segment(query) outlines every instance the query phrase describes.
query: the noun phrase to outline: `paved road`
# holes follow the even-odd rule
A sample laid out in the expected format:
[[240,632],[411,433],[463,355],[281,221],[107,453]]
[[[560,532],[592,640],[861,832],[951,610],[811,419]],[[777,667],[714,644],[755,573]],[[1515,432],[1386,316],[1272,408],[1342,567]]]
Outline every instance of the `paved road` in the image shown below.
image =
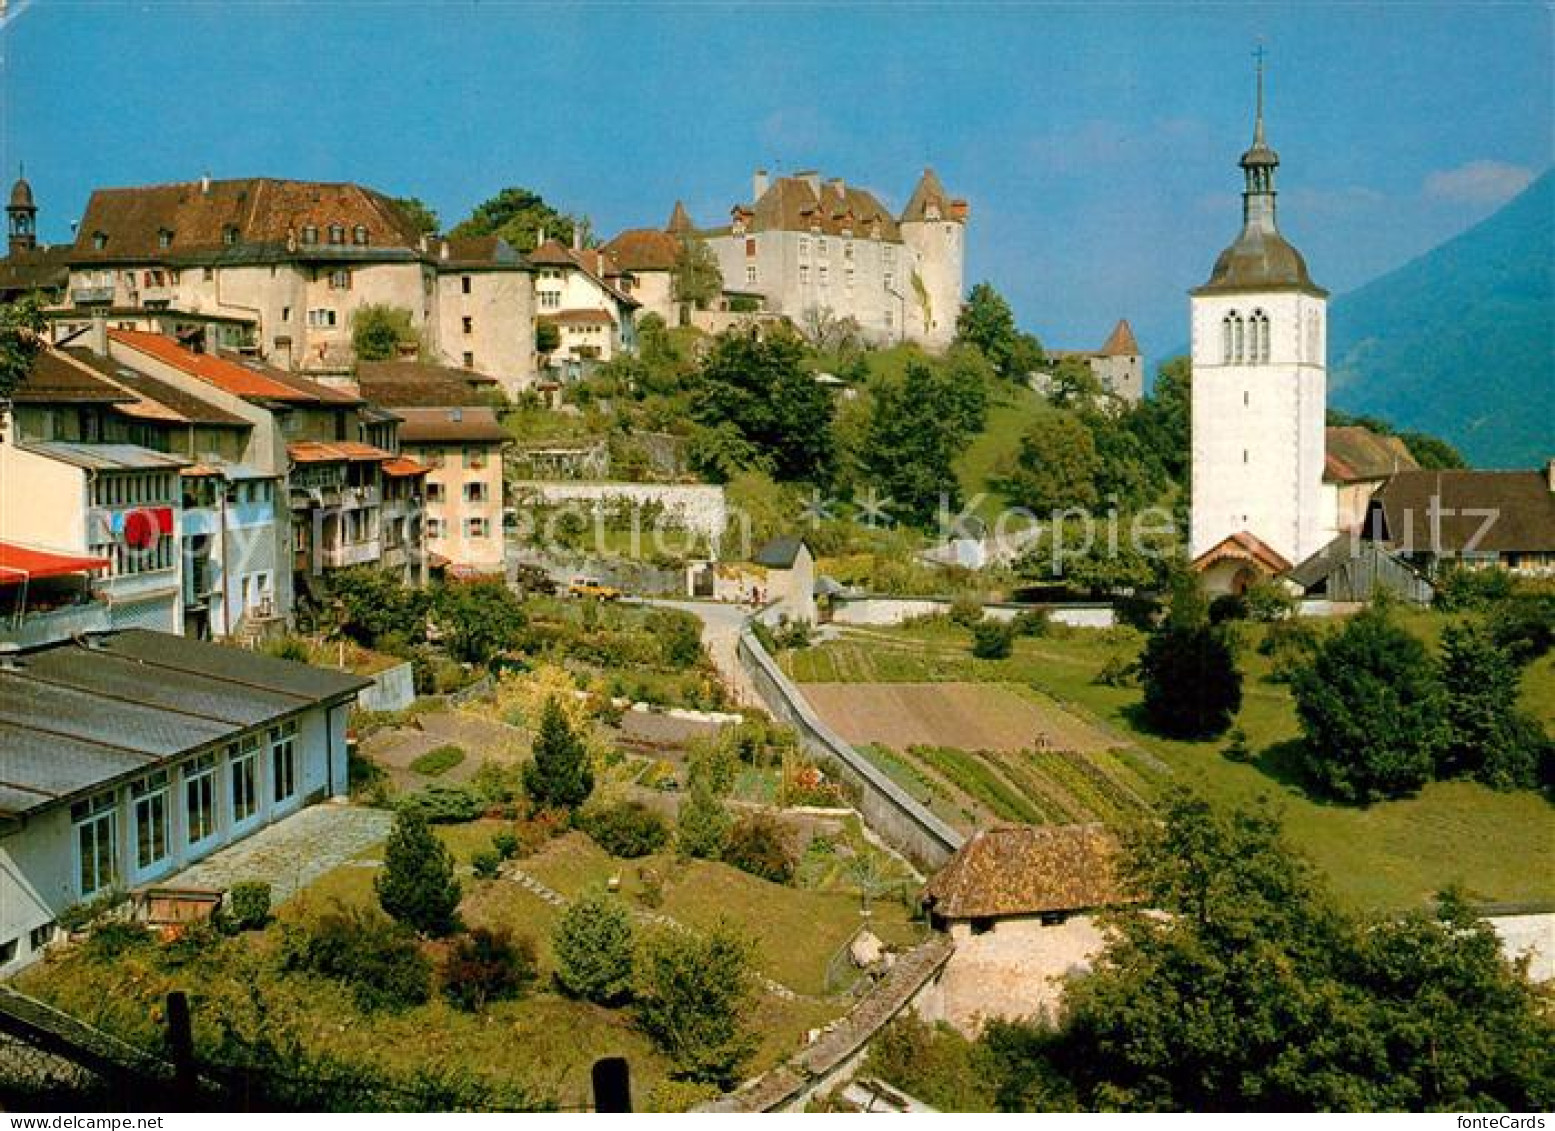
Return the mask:
[[739,633],[749,611],[743,606],[712,602],[665,600],[651,600],[644,603],[690,612],[702,621],[702,640],[736,703],[741,706],[765,707],[738,660],[737,645]]

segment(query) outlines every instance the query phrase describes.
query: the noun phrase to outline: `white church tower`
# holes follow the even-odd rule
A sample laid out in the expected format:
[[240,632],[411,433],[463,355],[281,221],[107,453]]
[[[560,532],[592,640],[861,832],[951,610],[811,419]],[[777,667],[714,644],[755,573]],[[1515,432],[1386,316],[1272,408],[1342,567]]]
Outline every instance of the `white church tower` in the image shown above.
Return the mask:
[[1332,516],[1325,517],[1323,483],[1326,389],[1326,291],[1313,283],[1301,254],[1277,231],[1275,174],[1280,159],[1266,142],[1263,115],[1263,66],[1259,59],[1256,128],[1252,147],[1239,159],[1245,182],[1242,231],[1217,260],[1208,282],[1191,292],[1192,407],[1192,498],[1190,552],[1209,589],[1239,591],[1258,575],[1279,572],[1306,559],[1329,539]]

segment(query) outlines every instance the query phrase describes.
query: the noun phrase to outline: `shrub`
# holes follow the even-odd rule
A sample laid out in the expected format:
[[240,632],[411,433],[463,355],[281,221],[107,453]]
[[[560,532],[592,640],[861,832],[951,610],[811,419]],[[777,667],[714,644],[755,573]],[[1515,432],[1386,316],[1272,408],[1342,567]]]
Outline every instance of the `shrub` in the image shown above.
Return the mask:
[[384,865],[376,877],[374,886],[380,905],[392,918],[417,932],[437,937],[452,933],[457,927],[456,913],[461,894],[460,886],[454,874],[454,863],[451,853],[432,831],[426,820],[415,812],[402,812],[397,815],[387,843]]
[[994,1083],[980,1047],[943,1022],[931,1025],[908,1011],[886,1025],[871,1043],[862,1070],[943,1111],[969,1112],[994,1110]]
[[348,985],[359,1007],[366,1011],[400,1009],[425,1003],[431,995],[432,968],[410,931],[370,909],[338,907],[302,924],[285,924],[278,956],[283,971],[300,971],[324,976]]
[[1507,571],[1496,568],[1477,569],[1458,566],[1442,571],[1436,580],[1434,602],[1436,606],[1446,611],[1480,610],[1510,597],[1513,592],[1513,580]]
[[1242,703],[1242,679],[1226,629],[1192,614],[1174,612],[1151,633],[1138,664],[1145,716],[1156,730],[1171,737],[1191,739],[1212,737],[1225,731]]
[[474,875],[481,879],[495,879],[499,874],[503,858],[495,849],[480,849],[471,855],[471,865]]
[[1498,789],[1532,787],[1538,780],[1541,757],[1547,740],[1538,721],[1519,710],[1520,669],[1511,651],[1497,643],[1491,630],[1481,623],[1450,624],[1443,630],[1441,672],[1445,699],[1446,745],[1437,776],[1470,775]]
[[1249,745],[1246,733],[1241,727],[1235,727],[1228,733],[1228,741],[1222,752],[1225,757],[1229,760],[1241,763],[1250,763],[1256,760],[1256,755]]
[[716,797],[726,797],[733,789],[740,763],[738,742],[726,731],[710,738],[700,738],[693,741],[688,751],[687,766],[688,785],[692,789],[703,789]]
[[1313,782],[1324,792],[1340,800],[1360,803],[1412,794],[1432,777],[1446,734],[1441,687],[1436,668],[1421,641],[1393,622],[1382,608],[1372,607],[1352,618],[1317,649],[1310,663],[1295,672],[1292,682],[1298,716],[1304,734],[1304,765]]
[[532,938],[525,936],[514,937],[507,927],[492,929],[477,927],[452,941],[440,965],[439,978],[443,994],[455,1007],[468,1012],[480,1012],[489,1002],[516,998],[535,982],[538,970],[535,944]]
[[704,1102],[717,1098],[721,1090],[714,1085],[683,1080],[665,1079],[655,1084],[650,1091],[646,1108],[648,1112],[671,1113],[686,1112]]
[[512,831],[518,843],[517,857],[521,858],[533,855],[552,840],[566,832],[570,825],[570,818],[564,810],[542,810],[513,822]]
[[966,628],[970,628],[982,621],[984,616],[983,603],[975,597],[963,595],[955,598],[948,611],[948,617],[955,624]]
[[678,670],[694,667],[701,659],[701,623],[694,615],[679,610],[657,609],[649,614],[645,622],[645,628],[657,641],[665,666]]
[[676,842],[678,851],[684,856],[716,860],[721,859],[729,836],[731,819],[723,804],[707,790],[698,788],[692,790],[678,812]]
[[1265,579],[1261,579],[1248,587],[1243,596],[1247,615],[1250,619],[1264,623],[1278,623],[1290,617],[1296,606],[1295,600],[1279,583]]
[[263,645],[263,653],[276,658],[301,663],[308,663],[311,657],[308,645],[302,640],[292,636],[286,636]]
[[401,795],[393,801],[397,814],[413,814],[431,824],[465,823],[476,819],[484,812],[480,800],[469,787],[434,783],[414,793]]
[[1242,595],[1227,593],[1216,597],[1209,603],[1208,611],[1210,624],[1221,624],[1233,621],[1246,619],[1248,615],[1247,601]]
[[976,624],[972,630],[973,635],[972,654],[979,659],[996,660],[1008,658],[1012,652],[1015,634],[1013,626],[1007,623],[991,620],[985,620]]
[[89,958],[98,961],[106,961],[115,959],[135,949],[149,944],[152,940],[151,932],[142,924],[131,920],[116,918],[106,918],[98,921],[93,927],[83,949]]
[[579,815],[578,826],[602,848],[614,857],[635,858],[649,855],[662,849],[669,839],[669,827],[661,816],[638,801],[626,801],[585,810]]
[[1094,684],[1111,687],[1125,687],[1137,685],[1140,664],[1137,659],[1129,659],[1114,653],[1108,657],[1092,680]]
[[427,776],[438,776],[461,764],[467,756],[462,748],[453,744],[446,744],[437,747],[421,755],[410,762],[409,767],[411,771]]
[[599,1004],[610,1004],[625,998],[630,990],[634,959],[634,941],[631,917],[619,898],[595,889],[572,904],[563,912],[554,930],[552,944],[558,985],[569,995]]
[[792,880],[796,865],[796,858],[791,836],[774,818],[765,814],[756,814],[738,820],[731,828],[723,854],[724,861],[744,871],[775,883],[786,884]]
[[749,943],[722,923],[704,935],[689,935],[663,930],[648,937],[637,954],[633,979],[634,1007],[638,1026],[674,1064],[676,1077],[726,1088],[738,1081],[740,1069],[758,1045],[750,1024],[754,993]]
[[523,792],[521,771],[519,767],[503,764],[489,759],[483,761],[467,785],[487,812],[498,811],[510,808]]
[[271,884],[261,881],[243,881],[234,884],[228,892],[225,922],[235,931],[257,930],[263,928],[269,920],[272,897]]
[[1048,636],[1053,624],[1046,609],[1028,609],[1018,613],[1011,623],[1014,631],[1018,636],[1036,638]]
[[502,830],[493,835],[491,845],[492,850],[501,862],[513,859],[519,855],[521,845],[519,837],[515,832],[508,830]]
[[811,641],[811,626],[809,620],[799,619],[789,619],[785,614],[780,620],[773,638],[780,649],[802,649],[808,647]]
[[545,701],[534,742],[533,759],[524,769],[524,784],[532,802],[538,806],[572,809],[582,804],[593,789],[593,774],[586,746],[565,715],[558,700],[553,696]]
[[1269,679],[1274,682],[1288,682],[1297,668],[1309,663],[1318,646],[1319,634],[1309,623],[1295,618],[1289,618],[1268,624],[1256,650],[1273,661]]
[[1509,650],[1520,662],[1526,663],[1543,657],[1555,647],[1555,592],[1518,592],[1496,603],[1488,613],[1488,622],[1493,638],[1498,645]]
[[1162,606],[1159,600],[1151,596],[1139,594],[1116,596],[1113,603],[1115,617],[1120,624],[1145,632],[1154,628],[1162,610]]

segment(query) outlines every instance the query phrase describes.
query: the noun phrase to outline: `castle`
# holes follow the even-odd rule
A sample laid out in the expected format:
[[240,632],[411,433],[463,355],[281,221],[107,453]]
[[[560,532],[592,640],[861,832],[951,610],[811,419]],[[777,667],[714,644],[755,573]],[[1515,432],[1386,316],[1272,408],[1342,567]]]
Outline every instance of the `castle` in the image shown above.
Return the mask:
[[698,231],[717,257],[726,293],[754,298],[767,311],[786,316],[803,330],[819,318],[854,319],[867,339],[883,344],[910,340],[931,348],[945,348],[953,339],[963,296],[965,229],[970,212],[965,200],[951,197],[931,168],[923,172],[901,214],[893,215],[874,193],[836,178],[824,181],[817,171],[770,179],[765,169],[754,173],[751,202],[734,205],[728,227]]
[[1192,416],[1192,505],[1190,553],[1209,590],[1241,591],[1257,576],[1282,573],[1314,554],[1332,537],[1337,523],[1330,492],[1324,491],[1327,292],[1312,280],[1302,255],[1280,234],[1276,222],[1275,174],[1280,158],[1266,142],[1263,112],[1263,74],[1260,62],[1254,142],[1238,161],[1244,176],[1242,230],[1217,259],[1207,282],[1191,292]]

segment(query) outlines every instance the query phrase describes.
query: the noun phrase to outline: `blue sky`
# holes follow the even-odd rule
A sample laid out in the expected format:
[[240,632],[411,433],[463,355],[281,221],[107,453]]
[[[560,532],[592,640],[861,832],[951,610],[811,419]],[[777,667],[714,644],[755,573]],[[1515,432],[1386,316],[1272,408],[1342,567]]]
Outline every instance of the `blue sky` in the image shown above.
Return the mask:
[[700,222],[715,223],[748,194],[752,168],[815,168],[873,188],[898,208],[925,164],[972,204],[967,283],[987,277],[1011,298],[1021,322],[1058,348],[1098,345],[1119,315],[1131,318],[1151,358],[1185,341],[1186,297],[1239,225],[1237,156],[1250,140],[1255,44],[1269,49],[1269,138],[1281,154],[1281,222],[1322,284],[1340,293],[1416,256],[1488,214],[1552,161],[1552,12],[1542,3],[1228,5],[541,3],[95,3],[10,0],[0,40],[0,166],[7,180],[22,161],[39,199],[44,238],[65,241],[93,186],[252,175],[351,180],[429,201],[450,223],[505,184],[532,186],[561,207],[590,214],[599,232],[663,222],[679,196]]

